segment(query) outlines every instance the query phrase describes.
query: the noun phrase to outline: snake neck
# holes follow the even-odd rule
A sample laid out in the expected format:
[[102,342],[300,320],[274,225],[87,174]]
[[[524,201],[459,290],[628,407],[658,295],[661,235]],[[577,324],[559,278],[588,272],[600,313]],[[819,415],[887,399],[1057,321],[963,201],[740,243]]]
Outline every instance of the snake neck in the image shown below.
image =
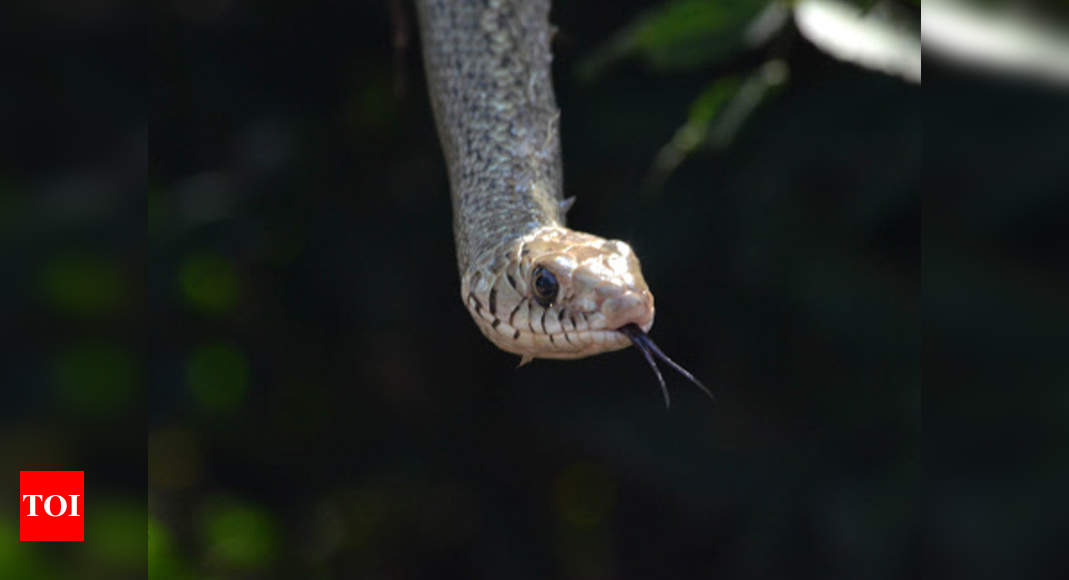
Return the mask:
[[563,225],[560,142],[558,128],[559,112],[553,94],[550,72],[552,28],[548,20],[549,0],[417,0],[425,67],[434,114],[449,173],[458,264],[462,276],[524,236],[542,227]]

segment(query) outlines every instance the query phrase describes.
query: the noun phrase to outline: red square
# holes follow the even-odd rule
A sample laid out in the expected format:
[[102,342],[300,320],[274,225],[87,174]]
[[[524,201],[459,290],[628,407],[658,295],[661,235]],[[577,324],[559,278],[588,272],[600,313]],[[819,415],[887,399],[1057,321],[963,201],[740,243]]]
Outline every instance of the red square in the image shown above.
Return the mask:
[[84,541],[84,471],[20,471],[20,541]]

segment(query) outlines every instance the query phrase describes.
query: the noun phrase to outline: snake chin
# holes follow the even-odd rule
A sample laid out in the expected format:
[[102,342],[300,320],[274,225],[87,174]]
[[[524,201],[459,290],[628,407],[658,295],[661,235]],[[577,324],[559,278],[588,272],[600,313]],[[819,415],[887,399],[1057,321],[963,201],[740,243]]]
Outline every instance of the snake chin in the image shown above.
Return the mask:
[[509,344],[497,344],[502,349],[519,355],[528,360],[534,358],[565,359],[576,359],[630,347],[630,339],[624,334],[616,330],[594,330],[569,333],[539,334],[533,333],[521,334],[520,338]]

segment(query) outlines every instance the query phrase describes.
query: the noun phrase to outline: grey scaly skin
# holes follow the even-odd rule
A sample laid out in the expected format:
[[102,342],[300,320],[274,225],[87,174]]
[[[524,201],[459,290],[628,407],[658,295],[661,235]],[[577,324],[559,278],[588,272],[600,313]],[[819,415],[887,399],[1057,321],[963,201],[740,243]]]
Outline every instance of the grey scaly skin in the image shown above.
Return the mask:
[[578,358],[627,347],[633,339],[620,329],[637,327],[644,334],[653,326],[654,300],[643,278],[638,259],[627,244],[565,228],[565,214],[570,203],[562,197],[561,149],[558,129],[560,114],[552,90],[549,9],[549,0],[417,0],[425,69],[440,140],[447,164],[452,194],[454,229],[462,298],[483,334],[502,349],[523,356],[523,363],[533,358]]

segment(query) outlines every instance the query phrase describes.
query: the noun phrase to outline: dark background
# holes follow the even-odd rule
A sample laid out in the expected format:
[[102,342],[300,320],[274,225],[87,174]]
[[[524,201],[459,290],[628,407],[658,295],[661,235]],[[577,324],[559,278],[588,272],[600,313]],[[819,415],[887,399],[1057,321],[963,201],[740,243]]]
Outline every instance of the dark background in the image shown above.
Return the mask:
[[411,6],[404,4],[412,46],[395,56],[388,3],[304,3],[283,7],[238,2],[215,11],[167,10],[160,36],[172,44],[154,88],[149,204],[152,247],[149,300],[160,307],[154,331],[150,423],[150,550],[163,570],[289,578],[304,570],[322,576],[393,578],[616,578],[825,575],[895,577],[907,571],[920,465],[919,189],[921,118],[918,88],[832,61],[786,31],[790,84],[758,111],[728,150],[695,155],[655,193],[641,196],[638,187],[658,150],[687,118],[689,105],[710,79],[750,69],[768,56],[762,49],[688,70],[664,72],[631,59],[586,84],[576,80],[575,64],[642,11],[642,3],[621,4],[608,15],[596,4],[559,7],[554,72],[562,119],[566,193],[578,197],[570,225],[633,243],[659,304],[654,339],[720,393],[715,405],[677,376],[669,376],[676,403],[667,411],[645,362],[631,350],[570,362],[537,361],[524,369],[481,337],[458,298],[447,179],[426,95]]
[[[579,66],[650,4],[557,3],[554,75],[562,122],[566,195],[577,195],[570,226],[632,243],[659,305],[653,338],[718,393],[715,404],[672,373],[673,407],[666,411],[653,376],[634,349],[568,362],[540,360],[522,368],[481,336],[459,300],[446,174],[426,97],[412,7],[401,3],[407,50],[395,50],[390,3],[202,1],[160,3],[152,14],[117,15],[108,1],[74,12],[44,2],[21,15],[50,32],[13,28],[9,41],[24,55],[0,98],[5,130],[0,185],[5,256],[4,323],[16,338],[4,352],[3,465],[87,470],[87,542],[83,545],[18,544],[14,509],[0,513],[0,569],[18,577],[141,576],[164,578],[585,578],[796,577],[895,578],[917,572],[923,559],[939,573],[1028,573],[1055,567],[1065,509],[1040,497],[1064,483],[1065,365],[1059,359],[1068,282],[1060,270],[1066,173],[1059,147],[1069,132],[1056,95],[1038,96],[925,63],[926,89],[832,60],[787,27],[764,45],[675,66],[631,57],[584,81]],[[656,189],[642,187],[659,150],[693,114],[692,102],[713,82],[746,78],[771,58],[787,65],[789,80],[759,105],[728,146],[699,148]],[[1039,384],[1043,406],[995,393],[1001,386]],[[925,436],[922,454],[921,348],[927,374],[951,388],[924,394]]]

